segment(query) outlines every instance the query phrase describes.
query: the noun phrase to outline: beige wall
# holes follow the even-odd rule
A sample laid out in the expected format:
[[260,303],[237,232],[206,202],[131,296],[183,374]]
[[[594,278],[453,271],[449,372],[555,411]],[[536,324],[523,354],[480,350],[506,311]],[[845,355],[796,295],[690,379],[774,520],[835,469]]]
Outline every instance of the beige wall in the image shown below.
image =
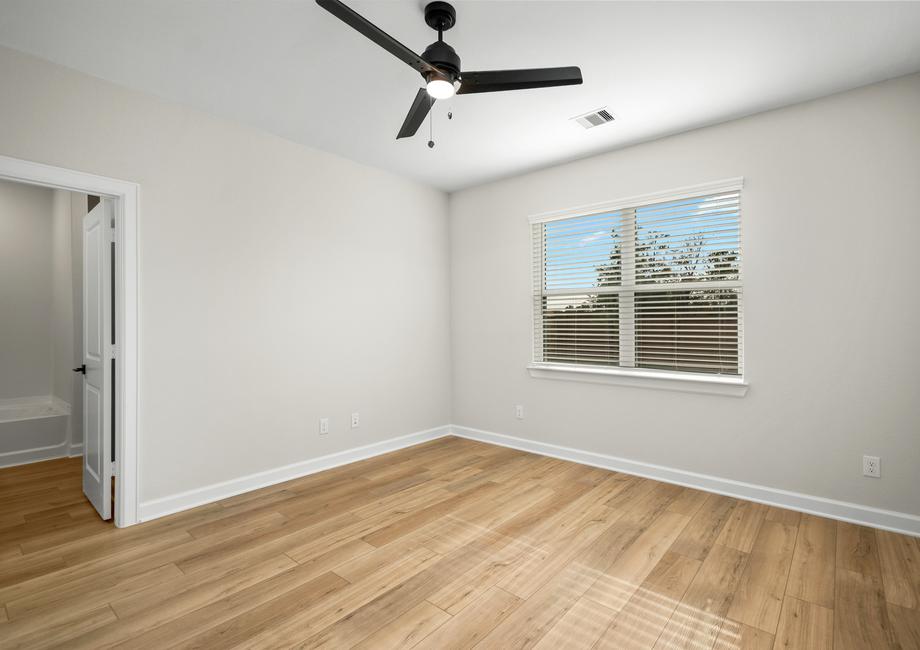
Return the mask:
[[[446,197],[440,192],[352,162],[113,85],[7,49],[0,49],[0,87],[11,89],[0,103],[0,154],[134,181],[140,183],[140,496],[141,502],[447,423],[449,416],[449,329]],[[331,434],[319,437],[317,423],[320,416],[332,418]],[[361,427],[350,430],[347,421],[350,411],[361,411]]]
[[51,395],[52,391],[51,311],[52,305],[52,190],[23,184],[0,181],[0,399]]
[[[915,75],[815,101],[684,134],[456,193],[451,198],[453,423],[729,479],[920,515],[920,373],[920,292],[917,288],[920,229],[920,76]],[[531,378],[525,369],[532,356],[531,242],[528,215],[717,180],[744,176],[743,207],[745,369],[751,388],[746,398],[737,398]],[[861,476],[861,455],[881,455],[883,475],[879,481]],[[514,418],[514,404],[525,405],[525,420]]]

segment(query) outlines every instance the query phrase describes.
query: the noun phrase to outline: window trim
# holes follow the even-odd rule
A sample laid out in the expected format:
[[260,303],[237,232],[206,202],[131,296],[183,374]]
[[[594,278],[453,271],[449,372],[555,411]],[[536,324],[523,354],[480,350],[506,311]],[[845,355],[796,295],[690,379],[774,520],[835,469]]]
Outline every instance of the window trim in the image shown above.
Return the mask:
[[[527,366],[530,376],[536,378],[578,381],[616,385],[622,385],[699,393],[728,395],[742,397],[747,393],[749,385],[746,380],[748,369],[744,353],[746,346],[742,346],[738,357],[744,374],[737,376],[711,375],[702,373],[680,372],[639,368],[627,368],[541,362],[531,361]],[[744,177],[736,177],[717,181],[583,205],[577,207],[534,214],[528,217],[530,225],[570,219],[668,201],[675,201],[722,192],[743,190]],[[535,319],[531,313],[531,350],[536,345],[536,326]],[[743,283],[744,256],[742,238],[741,243],[741,266],[738,279]],[[745,324],[744,313],[745,300],[740,303],[740,322]],[[537,263],[531,251],[531,268]],[[743,230],[743,213],[738,228]]]
[[743,188],[744,177],[736,177],[723,180],[628,197],[570,208],[535,214],[528,217],[530,224],[542,223],[586,216],[602,212],[614,211],[625,208],[640,207],[644,204],[683,200],[720,192],[739,191]]
[[695,373],[652,370],[639,368],[634,369],[539,362],[532,362],[527,365],[529,375],[534,378],[562,380],[677,391],[742,397],[746,395],[749,385],[743,377],[733,377]]

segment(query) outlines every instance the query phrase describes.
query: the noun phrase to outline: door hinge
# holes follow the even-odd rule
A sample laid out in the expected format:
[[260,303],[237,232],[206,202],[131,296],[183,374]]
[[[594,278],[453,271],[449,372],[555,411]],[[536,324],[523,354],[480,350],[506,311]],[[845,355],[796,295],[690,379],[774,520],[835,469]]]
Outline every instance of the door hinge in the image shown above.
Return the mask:
[[109,358],[112,359],[116,359],[117,355],[117,350],[115,346],[112,346],[110,349]]

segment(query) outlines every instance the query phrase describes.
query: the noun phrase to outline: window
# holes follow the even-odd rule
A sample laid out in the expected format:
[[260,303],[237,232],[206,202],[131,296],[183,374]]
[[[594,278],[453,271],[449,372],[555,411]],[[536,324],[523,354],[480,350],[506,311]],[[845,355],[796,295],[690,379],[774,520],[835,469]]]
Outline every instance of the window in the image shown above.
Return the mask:
[[534,272],[534,368],[572,367],[648,375],[741,378],[742,367],[740,181],[732,181],[651,197],[638,198],[588,210],[533,218]]

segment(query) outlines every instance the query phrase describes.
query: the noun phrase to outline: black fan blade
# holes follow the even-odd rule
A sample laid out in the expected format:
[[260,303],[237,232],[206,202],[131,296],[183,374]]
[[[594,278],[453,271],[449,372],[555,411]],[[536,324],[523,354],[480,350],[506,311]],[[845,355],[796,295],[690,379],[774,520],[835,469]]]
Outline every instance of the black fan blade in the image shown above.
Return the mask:
[[339,0],[316,0],[317,4],[395,56],[420,72],[438,72],[437,68],[426,62],[418,55],[360,15]]
[[397,139],[413,136],[415,134],[429,112],[434,100],[427,92],[426,88],[420,88],[417,94],[398,134]]
[[583,80],[580,69],[574,66],[568,67],[468,72],[461,72],[461,85],[456,94],[464,94],[538,88],[581,84]]

